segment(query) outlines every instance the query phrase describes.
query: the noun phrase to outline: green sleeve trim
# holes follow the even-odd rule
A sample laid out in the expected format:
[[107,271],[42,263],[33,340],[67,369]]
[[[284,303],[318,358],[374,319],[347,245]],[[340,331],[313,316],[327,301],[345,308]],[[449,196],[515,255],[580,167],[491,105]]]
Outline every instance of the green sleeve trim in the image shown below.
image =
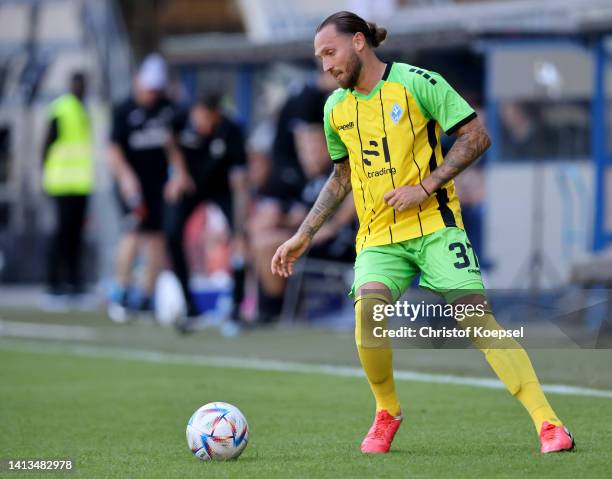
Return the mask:
[[424,118],[436,120],[448,135],[457,130],[457,125],[466,120],[475,113],[473,109],[450,85],[440,74],[406,64],[397,64],[392,71],[388,81],[395,81],[405,86],[415,99]]
[[326,102],[324,110],[324,128],[328,151],[332,161],[338,161],[343,159],[348,156],[348,152],[338,133],[333,117],[333,107],[346,97],[347,91],[343,89],[338,89],[332,93]]

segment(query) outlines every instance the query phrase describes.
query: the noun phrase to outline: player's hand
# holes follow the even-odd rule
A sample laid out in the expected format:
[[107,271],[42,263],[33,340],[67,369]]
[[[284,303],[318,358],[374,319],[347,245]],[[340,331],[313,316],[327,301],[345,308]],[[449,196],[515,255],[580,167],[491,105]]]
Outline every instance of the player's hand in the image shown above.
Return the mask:
[[310,244],[310,238],[303,234],[297,233],[280,246],[273,257],[271,263],[271,269],[272,273],[286,278],[293,274],[293,267],[298,258],[306,251]]
[[412,186],[414,185],[407,185],[395,189],[389,192],[384,195],[384,200],[389,206],[393,207],[396,211],[400,212],[417,207],[428,198],[428,196],[420,185]]
[[141,187],[140,183],[138,179],[132,172],[121,175],[118,179],[118,184],[120,192],[124,200],[129,202],[133,198],[141,196]]

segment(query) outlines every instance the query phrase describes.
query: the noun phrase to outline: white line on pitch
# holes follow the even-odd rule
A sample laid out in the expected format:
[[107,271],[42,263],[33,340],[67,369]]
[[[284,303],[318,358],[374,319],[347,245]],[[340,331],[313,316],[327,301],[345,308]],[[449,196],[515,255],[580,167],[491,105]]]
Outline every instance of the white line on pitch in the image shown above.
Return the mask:
[[59,339],[60,340],[70,339],[79,340],[94,340],[96,336],[95,328],[75,325],[63,325],[40,323],[36,323],[0,320],[0,337],[5,336],[28,338]]
[[[58,344],[52,343],[2,340],[0,344],[0,350],[49,354],[69,354],[77,356],[111,359],[132,360],[155,363],[197,365],[266,371],[310,373],[316,373],[347,377],[363,377],[363,372],[360,368],[329,365],[322,365],[250,358],[222,357],[214,357],[195,355],[187,355],[152,351],[102,347],[90,345]],[[478,387],[492,389],[505,389],[504,385],[496,379],[491,379],[439,374],[422,373],[413,371],[398,370],[394,372],[396,380]],[[612,391],[558,384],[543,385],[544,391],[555,394],[594,397],[612,398]]]

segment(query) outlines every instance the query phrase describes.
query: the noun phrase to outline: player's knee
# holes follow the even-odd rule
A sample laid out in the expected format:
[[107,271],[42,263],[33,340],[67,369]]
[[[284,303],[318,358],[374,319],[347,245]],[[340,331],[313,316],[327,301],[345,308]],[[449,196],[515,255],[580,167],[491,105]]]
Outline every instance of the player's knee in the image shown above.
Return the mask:
[[382,334],[386,330],[387,320],[384,309],[390,302],[386,296],[381,294],[362,294],[357,297],[355,301],[355,338],[357,347],[372,348],[385,348],[389,347],[389,340]]

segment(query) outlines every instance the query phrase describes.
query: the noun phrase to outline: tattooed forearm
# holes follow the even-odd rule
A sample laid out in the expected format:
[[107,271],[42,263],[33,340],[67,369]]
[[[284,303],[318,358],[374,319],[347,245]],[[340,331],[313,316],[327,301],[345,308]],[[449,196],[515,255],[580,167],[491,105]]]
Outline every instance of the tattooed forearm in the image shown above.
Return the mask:
[[428,191],[435,191],[453,178],[475,161],[487,150],[491,143],[487,132],[478,119],[476,119],[459,129],[457,139],[445,157],[441,165],[433,171],[427,180]]
[[350,174],[350,165],[348,159],[340,163],[335,163],[333,171],[319,194],[315,203],[300,227],[297,233],[306,234],[311,240],[322,225],[336,210],[351,190]]

